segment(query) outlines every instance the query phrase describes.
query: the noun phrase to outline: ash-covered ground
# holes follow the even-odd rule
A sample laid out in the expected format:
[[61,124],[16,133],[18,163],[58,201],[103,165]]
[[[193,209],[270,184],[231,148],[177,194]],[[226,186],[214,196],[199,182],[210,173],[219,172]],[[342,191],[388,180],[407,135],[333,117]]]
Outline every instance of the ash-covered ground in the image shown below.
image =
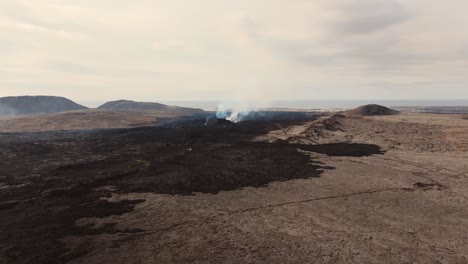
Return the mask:
[[134,128],[26,133],[0,133],[0,263],[302,263],[465,263],[468,259],[467,209],[468,185],[466,141],[467,121],[458,116],[415,114],[369,117],[291,112],[253,114],[249,120],[236,124],[204,115],[162,120],[155,126]]
[[[318,177],[326,170],[333,170],[332,166],[310,159],[309,152],[320,153],[332,156],[366,156],[383,153],[378,146],[365,144],[349,144],[345,143],[318,145],[254,142],[250,140],[273,129],[313,119],[318,115],[299,113],[275,113],[264,119],[256,117],[252,120],[235,124],[228,121],[209,118],[207,123],[205,116],[190,117],[167,121],[158,126],[140,128],[59,132],[23,133],[0,133],[1,154],[0,161],[0,218],[2,222],[0,229],[1,259],[5,263],[63,263],[83,256],[91,251],[86,242],[87,236],[99,234],[132,233],[145,232],[137,227],[118,231],[112,224],[94,228],[90,226],[76,226],[75,221],[82,218],[103,217],[131,212],[135,205],[144,200],[132,200],[117,202],[109,202],[103,199],[114,193],[150,193],[174,195],[192,195],[196,193],[207,193],[216,194],[222,191],[238,190],[244,187],[264,187],[270,183]],[[79,236],[83,240],[78,247],[70,249],[60,240],[68,236]]]

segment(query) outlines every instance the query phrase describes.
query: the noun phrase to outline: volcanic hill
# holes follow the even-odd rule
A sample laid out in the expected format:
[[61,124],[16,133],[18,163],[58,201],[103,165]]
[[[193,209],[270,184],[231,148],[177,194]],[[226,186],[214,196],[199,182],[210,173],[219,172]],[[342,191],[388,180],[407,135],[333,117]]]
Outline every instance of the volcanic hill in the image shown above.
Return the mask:
[[367,104],[369,105],[364,105],[348,111],[345,112],[352,115],[371,116],[395,115],[400,113],[399,112],[399,111],[394,110],[384,106],[375,104]]
[[61,112],[75,110],[82,110],[87,108],[72,101],[68,99],[63,97],[47,96],[12,96],[10,97],[4,97],[0,98],[0,115],[26,115],[30,114],[51,113]]
[[130,100],[119,100],[107,102],[97,108],[103,110],[167,110],[179,112],[203,112],[203,110],[199,109],[179,107],[175,106],[170,106],[163,104],[151,102],[138,102]]

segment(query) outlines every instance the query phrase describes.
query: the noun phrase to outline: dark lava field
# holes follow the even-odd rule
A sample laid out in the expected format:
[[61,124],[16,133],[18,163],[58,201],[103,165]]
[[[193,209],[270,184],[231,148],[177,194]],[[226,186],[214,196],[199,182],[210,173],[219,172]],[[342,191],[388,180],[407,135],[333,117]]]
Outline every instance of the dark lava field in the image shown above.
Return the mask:
[[[323,172],[335,168],[313,160],[308,153],[312,152],[335,156],[350,156],[357,157],[383,153],[379,146],[364,144],[349,144],[345,143],[318,145],[301,145],[282,142],[266,143],[249,141],[254,137],[266,133],[270,130],[304,121],[265,120],[249,121],[234,124],[227,121],[214,119],[208,122],[203,118],[185,118],[176,122],[169,121],[159,126],[124,129],[27,133],[0,133],[0,218],[2,222],[0,229],[0,249],[10,263],[64,263],[87,254],[88,249],[85,243],[71,251],[59,240],[67,236],[82,236],[117,232],[114,225],[107,225],[96,228],[74,225],[77,219],[88,217],[100,217],[123,214],[132,211],[134,206],[142,201],[137,200],[108,203],[103,197],[110,197],[111,193],[156,193],[172,195],[192,195],[196,193],[213,193],[235,190],[245,187],[261,188],[272,182],[319,177]],[[137,233],[143,231],[137,228],[117,231],[120,232]]]

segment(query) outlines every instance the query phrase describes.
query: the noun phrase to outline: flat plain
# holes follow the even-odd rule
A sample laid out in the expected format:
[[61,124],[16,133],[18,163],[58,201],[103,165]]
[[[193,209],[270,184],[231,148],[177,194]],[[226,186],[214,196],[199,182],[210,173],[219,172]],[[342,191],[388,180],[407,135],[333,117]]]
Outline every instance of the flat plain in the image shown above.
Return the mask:
[[0,134],[1,151],[0,156],[0,263],[468,263],[468,121],[464,115],[411,113],[404,112],[398,115],[364,117],[344,113],[318,114],[305,119],[290,121],[251,121],[232,124],[218,119],[206,125],[205,119],[194,118],[161,125],[131,128],[38,132],[4,132]]

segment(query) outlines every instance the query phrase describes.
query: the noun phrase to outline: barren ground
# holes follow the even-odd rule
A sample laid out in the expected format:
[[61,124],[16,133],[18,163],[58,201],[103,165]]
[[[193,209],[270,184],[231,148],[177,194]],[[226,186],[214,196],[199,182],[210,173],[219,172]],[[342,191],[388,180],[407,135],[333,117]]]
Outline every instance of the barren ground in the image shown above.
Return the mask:
[[362,118],[339,115],[300,122],[248,122],[232,125],[220,121],[204,127],[203,120],[184,121],[160,127],[86,131],[30,133],[0,133],[0,263],[425,263],[468,263],[468,121],[460,115],[405,114],[400,115]]
[[29,132],[67,130],[121,128],[126,128],[144,126],[151,126],[161,120],[172,118],[186,114],[190,114],[189,112],[183,113],[177,113],[163,110],[157,111],[121,110],[123,111],[107,110],[88,109],[86,110],[71,111],[52,114],[45,114],[22,116],[0,116],[0,132]]

